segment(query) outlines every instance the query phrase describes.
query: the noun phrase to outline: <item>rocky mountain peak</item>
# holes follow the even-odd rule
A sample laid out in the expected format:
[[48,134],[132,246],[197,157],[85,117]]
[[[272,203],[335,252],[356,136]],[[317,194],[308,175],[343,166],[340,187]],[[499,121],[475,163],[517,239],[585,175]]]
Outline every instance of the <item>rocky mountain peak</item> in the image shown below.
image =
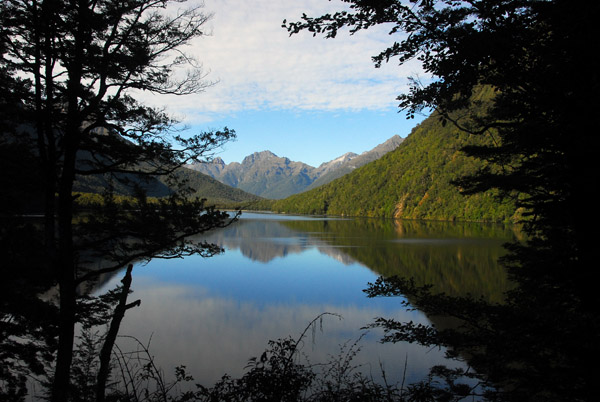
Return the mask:
[[359,155],[357,154],[352,152],[348,152],[337,158],[327,163],[331,164],[335,164],[344,163],[349,161]]
[[280,157],[268,150],[253,153],[245,157],[241,163],[233,162],[226,165],[221,158],[215,158],[212,163],[200,164],[194,164],[191,168],[206,174],[228,185],[241,189],[250,193],[268,198],[284,198],[292,194],[307,190],[312,186],[321,185],[345,174],[379,157],[395,148],[402,140],[400,136],[395,136],[372,150],[359,155],[352,152],[348,152],[315,168],[302,162],[296,162],[284,157]]
[[222,165],[222,166],[226,165],[226,164],[222,158],[218,157],[215,158],[211,160],[213,161],[210,161],[211,164],[218,165]]
[[242,164],[245,165],[252,164],[258,161],[268,160],[269,159],[274,158],[278,158],[279,157],[270,151],[266,150],[265,151],[257,152],[252,153],[252,154],[247,156],[243,159]]
[[365,152],[365,153],[370,152],[383,155],[384,154],[388,152],[397,148],[404,139],[398,135],[395,135],[383,143],[378,145],[370,151]]

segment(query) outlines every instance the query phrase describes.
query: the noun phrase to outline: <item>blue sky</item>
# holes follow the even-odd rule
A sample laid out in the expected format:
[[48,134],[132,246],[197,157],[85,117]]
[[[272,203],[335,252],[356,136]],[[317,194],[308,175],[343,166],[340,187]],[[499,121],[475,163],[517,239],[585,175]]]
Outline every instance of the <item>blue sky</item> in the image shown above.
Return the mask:
[[316,167],[322,163],[333,159],[347,152],[360,153],[369,150],[396,134],[405,137],[416,124],[415,120],[407,121],[403,115],[392,109],[383,111],[289,111],[279,110],[247,111],[228,116],[212,123],[211,127],[227,126],[235,129],[238,136],[237,140],[226,144],[223,150],[215,155],[222,158],[228,163],[235,161],[240,162],[247,155],[253,152],[269,150],[279,156],[285,156],[295,161],[300,161]]
[[[405,137],[422,118],[407,121],[403,112],[398,113],[396,96],[407,90],[408,76],[425,78],[417,62],[399,66],[395,61],[376,69],[370,58],[400,38],[389,36],[385,27],[377,27],[351,36],[342,32],[336,39],[325,40],[305,32],[290,37],[281,26],[282,20],[295,21],[304,13],[314,16],[342,9],[345,5],[338,0],[204,0],[203,12],[213,15],[205,25],[207,35],[197,39],[183,50],[201,62],[208,81],[215,82],[202,93],[179,97],[144,97],[147,102],[165,108],[194,131],[216,129],[226,126],[237,131],[238,139],[226,145],[216,154],[228,163],[241,161],[246,155],[267,149],[278,155],[315,166],[348,152],[361,153],[374,147],[396,134]],[[193,0],[183,4],[188,6],[203,3]]]

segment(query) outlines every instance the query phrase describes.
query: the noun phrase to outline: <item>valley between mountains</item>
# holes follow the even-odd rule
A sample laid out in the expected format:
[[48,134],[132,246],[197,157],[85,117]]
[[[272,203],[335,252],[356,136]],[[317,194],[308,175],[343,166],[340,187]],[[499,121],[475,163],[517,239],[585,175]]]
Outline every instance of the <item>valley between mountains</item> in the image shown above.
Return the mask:
[[[487,168],[484,162],[466,156],[462,151],[463,147],[489,145],[493,139],[488,136],[468,135],[451,124],[446,124],[434,113],[418,125],[404,138],[396,135],[369,151],[359,154],[349,152],[317,167],[276,155],[269,151],[255,152],[245,157],[241,163],[236,162],[228,163],[217,157],[210,162],[190,164],[177,170],[177,175],[192,191],[190,195],[206,199],[208,203],[223,208],[272,211],[282,213],[452,221],[517,222],[523,217],[523,211],[516,209],[516,198],[505,195],[501,197],[493,190],[471,194],[463,194],[457,182]],[[149,197],[164,197],[173,191],[165,178],[118,177],[110,182],[104,176],[93,175],[78,178],[74,190],[83,194],[78,203],[95,202],[91,195],[103,193],[108,186],[118,195],[133,196],[132,187],[141,186]],[[483,91],[481,96],[484,100],[491,95]]]
[[282,199],[294,194],[315,188],[328,183],[362,166],[379,158],[398,147],[403,140],[400,136],[396,135],[369,151],[359,154],[349,152],[331,161],[324,163],[317,167],[313,167],[302,162],[292,161],[285,157],[280,157],[269,151],[256,152],[244,158],[241,163],[235,162],[227,164],[219,157],[208,163],[196,163],[187,166],[188,168],[207,175],[227,185],[264,198],[273,199]]
[[[268,151],[258,152],[248,156],[240,163],[227,164],[218,157],[212,163],[191,165],[191,168],[236,189],[262,197],[258,200],[248,201],[242,208],[257,210],[268,210],[272,212],[323,215],[356,216],[449,221],[518,222],[523,216],[523,211],[516,208],[516,195],[499,197],[497,192],[493,190],[472,194],[463,194],[457,181],[475,174],[486,167],[485,162],[466,156],[462,151],[463,147],[488,145],[494,140],[489,136],[477,136],[466,134],[451,124],[446,124],[434,113],[414,128],[406,138],[395,136],[371,150],[360,155],[347,153],[316,168],[275,155]],[[490,95],[484,91],[481,95],[484,99]]]

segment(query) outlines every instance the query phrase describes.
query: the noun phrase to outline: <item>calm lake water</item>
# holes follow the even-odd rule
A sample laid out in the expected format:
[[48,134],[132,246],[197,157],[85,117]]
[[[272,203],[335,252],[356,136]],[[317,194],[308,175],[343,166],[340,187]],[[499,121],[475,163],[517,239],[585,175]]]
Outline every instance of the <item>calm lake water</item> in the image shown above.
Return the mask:
[[[128,311],[122,324],[120,334],[134,336],[145,343],[150,341],[150,351],[166,373],[172,373],[174,367],[183,364],[199,383],[209,386],[226,373],[234,377],[241,376],[250,357],[259,356],[266,349],[268,340],[291,336],[297,339],[312,319],[325,312],[340,314],[343,318],[325,316],[322,323],[304,339],[302,351],[313,364],[347,352],[351,344],[362,336],[358,344],[361,350],[353,361],[364,372],[379,379],[382,366],[389,381],[401,381],[406,368],[407,380],[420,379],[431,365],[442,362],[444,351],[403,344],[379,344],[381,331],[360,329],[378,316],[429,324],[430,319],[418,311],[405,311],[398,298],[366,298],[363,290],[380,275],[397,275],[414,277],[418,284],[432,283],[441,291],[455,295],[468,293],[482,295],[490,300],[500,300],[508,285],[504,272],[497,264],[498,257],[503,254],[501,244],[517,236],[510,227],[490,225],[360,219],[332,219],[245,213],[238,222],[202,237],[224,248],[224,253],[210,258],[192,257],[173,260],[156,260],[134,267],[131,301],[141,298],[141,306]],[[119,273],[101,287],[98,294],[117,285],[123,275]],[[129,347],[122,338],[122,348]],[[445,325],[439,319],[435,325]]]

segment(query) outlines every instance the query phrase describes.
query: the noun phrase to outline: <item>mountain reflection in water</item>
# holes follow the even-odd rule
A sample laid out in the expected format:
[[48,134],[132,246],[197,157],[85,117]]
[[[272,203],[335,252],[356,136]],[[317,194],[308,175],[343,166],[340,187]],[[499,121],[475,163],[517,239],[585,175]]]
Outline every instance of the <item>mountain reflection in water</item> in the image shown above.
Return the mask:
[[[303,351],[313,364],[324,361],[340,352],[340,345],[356,340],[364,331],[359,329],[381,316],[428,324],[429,319],[417,311],[406,312],[399,304],[399,300],[385,298],[367,299],[361,290],[380,275],[414,276],[417,283],[432,283],[441,291],[452,294],[469,293],[481,295],[491,300],[499,300],[508,285],[504,272],[495,262],[502,253],[501,244],[517,235],[509,227],[475,224],[397,222],[389,220],[327,219],[246,213],[238,222],[199,238],[225,247],[225,253],[211,258],[189,257],[178,260],[155,260],[134,269],[133,298],[140,298],[143,304],[138,308],[128,311],[121,328],[121,334],[135,336],[144,343],[151,337],[150,350],[167,374],[182,363],[200,384],[211,385],[224,374],[240,376],[249,358],[263,353],[269,339],[298,336],[310,321],[323,312],[339,313],[344,318],[326,317],[321,331],[305,339]],[[429,350],[413,345],[378,344],[381,333],[372,329],[360,342],[361,352],[353,363],[365,365],[361,369],[378,379],[382,365],[389,381],[400,381],[404,374],[404,364],[407,359],[407,379],[420,379],[430,366],[443,361],[443,350]],[[117,275],[98,292],[117,284],[121,276]]]

